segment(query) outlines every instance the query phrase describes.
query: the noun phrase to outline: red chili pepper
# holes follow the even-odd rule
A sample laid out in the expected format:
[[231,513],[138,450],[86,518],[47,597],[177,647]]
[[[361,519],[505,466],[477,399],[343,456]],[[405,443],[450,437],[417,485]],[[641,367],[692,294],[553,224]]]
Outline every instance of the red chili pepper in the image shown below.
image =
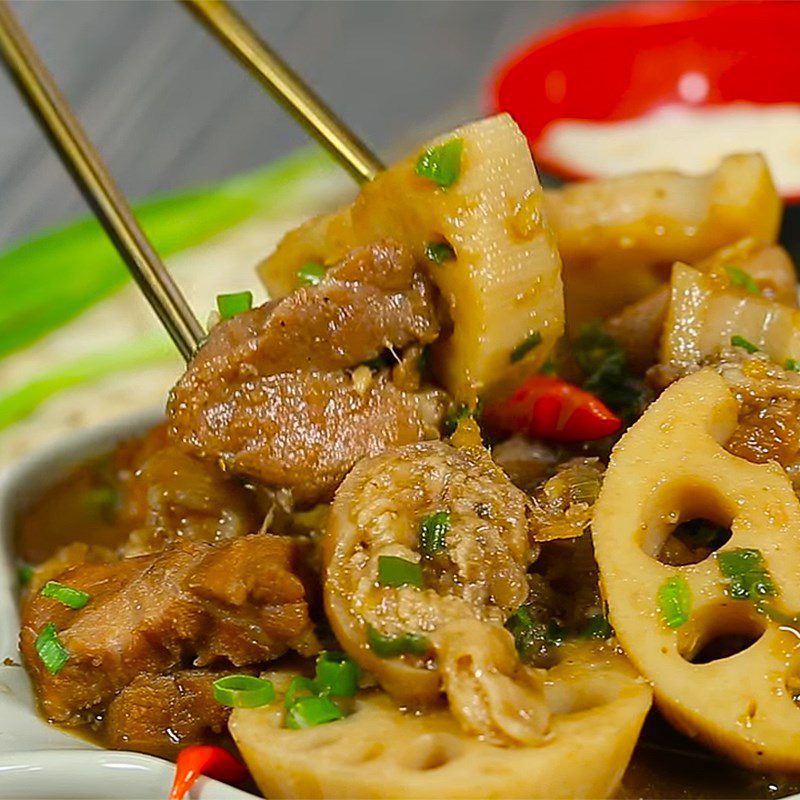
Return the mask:
[[240,783],[248,777],[249,772],[242,762],[222,747],[210,745],[192,745],[181,750],[177,759],[175,776],[168,800],[182,800],[201,774],[227,783],[234,784]]
[[579,441],[600,439],[615,433],[621,426],[621,420],[595,396],[558,378],[546,375],[533,375],[508,397],[488,404],[483,413],[483,418],[487,424],[502,432],[511,433],[519,432],[535,438],[563,441]]

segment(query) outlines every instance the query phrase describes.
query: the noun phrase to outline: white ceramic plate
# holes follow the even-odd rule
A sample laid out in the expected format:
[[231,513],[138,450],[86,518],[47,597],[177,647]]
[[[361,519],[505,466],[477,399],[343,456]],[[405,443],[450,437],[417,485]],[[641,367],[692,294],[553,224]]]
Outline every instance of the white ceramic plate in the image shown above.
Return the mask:
[[[173,764],[159,758],[134,753],[104,750],[49,725],[37,715],[30,684],[21,662],[17,642],[18,630],[17,581],[12,542],[13,523],[17,510],[25,505],[31,497],[63,474],[69,465],[108,450],[119,440],[143,431],[160,418],[158,412],[152,411],[74,434],[47,448],[17,462],[0,475],[0,663],[0,800],[40,798],[44,800],[92,799],[163,800],[168,796],[174,771]],[[196,800],[251,800],[254,796],[216,781],[201,778],[188,796]]]

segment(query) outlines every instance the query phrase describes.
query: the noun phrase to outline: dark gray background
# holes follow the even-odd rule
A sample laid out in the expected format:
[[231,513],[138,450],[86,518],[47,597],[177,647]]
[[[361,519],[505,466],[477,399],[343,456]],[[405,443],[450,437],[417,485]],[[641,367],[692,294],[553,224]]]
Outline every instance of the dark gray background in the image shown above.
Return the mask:
[[[124,189],[133,197],[214,179],[254,167],[308,141],[305,136],[268,97],[177,4],[171,2],[44,0],[12,3],[18,15]],[[358,133],[380,153],[416,129],[477,114],[484,105],[486,77],[499,56],[538,30],[594,4],[588,0],[545,0],[525,2],[351,2],[240,2],[237,7]],[[85,206],[42,137],[5,73],[0,69],[0,246],[42,227],[85,213]]]

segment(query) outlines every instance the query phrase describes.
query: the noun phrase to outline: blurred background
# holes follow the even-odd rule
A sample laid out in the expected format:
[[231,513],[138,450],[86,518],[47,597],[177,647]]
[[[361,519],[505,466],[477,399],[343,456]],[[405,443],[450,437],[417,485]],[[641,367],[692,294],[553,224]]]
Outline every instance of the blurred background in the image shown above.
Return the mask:
[[[124,189],[133,197],[217,179],[263,164],[309,141],[286,115],[175,2],[46,0],[11,4]],[[377,152],[388,155],[405,140],[480,114],[485,108],[485,82],[492,65],[511,48],[536,31],[583,10],[604,5],[586,0],[544,0],[540,2],[340,2],[249,2],[236,4],[258,30]],[[85,205],[41,135],[5,73],[0,70],[0,246],[39,229],[84,213]]]

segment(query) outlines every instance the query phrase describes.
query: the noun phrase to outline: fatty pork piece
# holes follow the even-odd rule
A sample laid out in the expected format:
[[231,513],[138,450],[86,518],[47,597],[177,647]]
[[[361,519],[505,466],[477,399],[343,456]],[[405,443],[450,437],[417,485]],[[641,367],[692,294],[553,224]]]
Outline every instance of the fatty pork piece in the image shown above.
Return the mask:
[[357,249],[331,268],[319,285],[301,288],[286,296],[217,324],[172,392],[168,407],[171,437],[191,454],[219,460],[231,471],[252,477],[268,485],[291,488],[297,501],[308,504],[330,499],[338,484],[357,461],[392,446],[438,438],[447,396],[437,389],[419,389],[418,380],[409,384],[407,370],[381,370],[357,381],[351,371],[389,350],[396,352],[425,345],[437,339],[439,327],[431,286],[406,250],[389,240]]
[[[58,576],[59,583],[88,593],[90,600],[78,611],[37,593],[29,596],[22,609],[21,650],[45,714],[53,722],[79,724],[103,708],[118,692],[143,673],[164,673],[188,664],[196,667],[255,664],[275,659],[292,647],[304,652],[315,645],[304,585],[297,573],[300,554],[293,540],[259,533],[222,543],[182,542],[165,551],[109,563],[84,563],[69,568]],[[54,675],[39,657],[34,642],[47,624],[53,624],[69,658]]]

